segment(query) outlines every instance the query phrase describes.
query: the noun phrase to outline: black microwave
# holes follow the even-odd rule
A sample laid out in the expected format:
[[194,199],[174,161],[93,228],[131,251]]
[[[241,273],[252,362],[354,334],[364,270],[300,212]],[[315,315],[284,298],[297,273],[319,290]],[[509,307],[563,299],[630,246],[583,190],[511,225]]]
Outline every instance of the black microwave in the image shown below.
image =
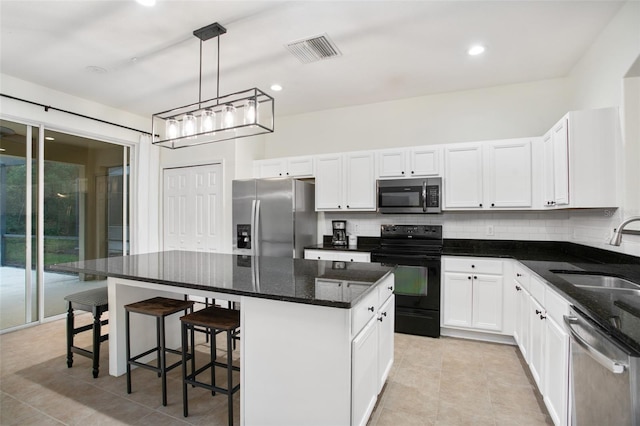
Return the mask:
[[441,213],[441,186],[442,180],[439,176],[434,178],[418,178],[404,179],[382,180],[377,180],[377,192],[378,212],[388,214],[432,213]]

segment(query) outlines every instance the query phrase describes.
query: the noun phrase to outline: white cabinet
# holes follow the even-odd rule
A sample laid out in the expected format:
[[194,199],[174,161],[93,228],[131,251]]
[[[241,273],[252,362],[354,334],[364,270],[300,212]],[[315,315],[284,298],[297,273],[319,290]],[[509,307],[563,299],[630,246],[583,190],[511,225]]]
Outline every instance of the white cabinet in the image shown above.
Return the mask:
[[353,389],[351,403],[352,425],[365,425],[375,405],[378,396],[387,378],[393,364],[394,344],[394,312],[395,298],[393,294],[393,276],[378,284],[376,291],[368,294],[353,310],[352,321],[352,332],[355,336],[352,341],[352,385]]
[[374,211],[376,207],[376,191],[374,155],[370,152],[358,152],[354,153],[322,155],[316,157],[315,173],[316,177],[316,211],[337,211],[341,210],[362,211]]
[[344,207],[343,172],[343,156],[340,154],[325,155],[317,156],[315,160],[316,168],[315,192],[316,198],[315,203],[317,211],[328,210],[340,210]]
[[438,146],[423,146],[419,147],[415,147],[385,150],[377,151],[378,173],[378,178],[418,177],[427,176],[437,176],[441,173],[440,169],[441,153],[442,149]]
[[539,389],[543,389],[543,385],[544,351],[544,335],[545,325],[543,319],[544,310],[539,302],[535,299],[531,298],[528,312],[530,324],[529,328],[530,334],[529,365],[532,376]]
[[443,310],[443,326],[498,332],[503,331],[503,261],[475,258],[448,258],[444,258]]
[[486,193],[484,205],[491,207],[532,207],[532,160],[531,141],[519,139],[500,142],[493,142],[484,147],[487,155],[487,166],[485,182]]
[[445,148],[445,180],[444,185],[445,209],[453,210],[458,209],[495,209],[504,208],[515,209],[530,208],[532,204],[533,191],[532,180],[532,152],[531,139],[511,139],[507,140],[468,144],[454,144]]
[[374,170],[375,170],[374,155],[370,152],[358,152],[345,154],[346,179],[345,182],[345,197],[343,204],[347,210],[376,210],[376,184]]
[[352,425],[365,425],[376,403],[378,383],[377,378],[377,355],[378,351],[377,332],[377,318],[372,318],[358,335],[352,340],[352,384],[353,388],[352,397]]
[[305,249],[304,256],[305,259],[337,261],[352,262],[363,262],[370,263],[370,253],[368,252],[347,251],[329,250],[323,250]]
[[514,289],[516,293],[516,306],[517,310],[514,337],[537,385],[554,424],[559,425],[569,425],[569,337],[563,326],[563,316],[569,313],[569,303],[554,291],[543,281],[519,264],[514,267]]
[[[394,359],[394,338],[393,340],[394,328],[395,304],[395,298],[392,294],[380,307],[377,314],[378,328],[378,371],[377,376],[379,379],[377,393],[381,392],[385,382],[390,372]],[[380,293],[383,293],[382,288]]]
[[482,208],[483,192],[482,144],[476,144],[457,144],[446,147],[445,154],[444,205],[445,209],[465,208]]
[[542,208],[582,208],[615,207],[617,202],[616,167],[616,156],[621,144],[621,135],[618,111],[616,108],[606,108],[570,112],[560,119],[544,136],[544,155],[542,179],[544,192]]
[[280,158],[254,161],[254,176],[258,178],[285,177],[314,177],[313,162],[313,156],[301,156],[299,157]]
[[544,345],[545,349],[544,358],[544,390],[543,392],[545,405],[547,406],[550,416],[556,425],[563,425],[568,424],[569,358],[569,336],[562,325],[557,323],[552,318],[547,318],[546,323]]

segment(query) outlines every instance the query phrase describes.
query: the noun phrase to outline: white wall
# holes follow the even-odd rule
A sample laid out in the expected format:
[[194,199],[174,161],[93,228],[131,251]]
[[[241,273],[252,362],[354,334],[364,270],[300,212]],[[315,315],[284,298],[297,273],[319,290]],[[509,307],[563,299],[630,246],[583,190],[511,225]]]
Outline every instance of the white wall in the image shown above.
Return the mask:
[[570,109],[568,85],[564,79],[550,80],[434,95],[381,103],[329,110],[313,113],[279,118],[276,131],[266,137],[265,158],[395,147],[535,136],[540,136]]

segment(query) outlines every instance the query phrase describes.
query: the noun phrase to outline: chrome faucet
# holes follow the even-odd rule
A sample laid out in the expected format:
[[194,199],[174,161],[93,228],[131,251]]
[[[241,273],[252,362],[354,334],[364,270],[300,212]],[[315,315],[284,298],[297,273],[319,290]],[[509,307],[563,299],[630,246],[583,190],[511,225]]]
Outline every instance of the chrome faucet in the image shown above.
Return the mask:
[[640,216],[635,216],[637,217],[631,217],[623,221],[617,228],[618,229],[614,229],[614,234],[609,244],[615,246],[620,246],[621,244],[622,235],[622,231],[626,225],[632,222],[636,221],[640,221]]

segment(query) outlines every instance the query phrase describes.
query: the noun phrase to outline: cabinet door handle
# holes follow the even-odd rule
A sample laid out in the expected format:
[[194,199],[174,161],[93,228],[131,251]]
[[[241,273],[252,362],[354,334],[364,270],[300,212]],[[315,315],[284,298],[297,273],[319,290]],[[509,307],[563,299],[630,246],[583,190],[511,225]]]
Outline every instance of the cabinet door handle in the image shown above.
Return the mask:
[[341,205],[338,205],[338,208],[341,208]]
[[540,319],[543,320],[547,318],[545,315],[540,315]]
[[538,314],[542,314],[542,311],[540,310],[535,309],[537,310],[535,310],[536,314],[540,315]]
[[521,277],[523,275],[519,273],[516,273],[517,278],[518,277]]
[[474,266],[472,263],[471,268],[475,268],[475,264]]
[[416,172],[412,171],[411,170],[411,174],[414,174]]
[[390,287],[389,285],[388,290],[393,291],[393,287],[391,285]]
[[351,207],[349,206],[348,204],[346,207],[347,209]]
[[515,288],[517,291],[521,291],[522,290],[521,287],[516,285]]
[[406,173],[403,171],[400,173],[404,175]]
[[288,177],[289,173],[289,172],[287,172],[286,174]]
[[372,312],[374,312],[374,307],[372,306],[366,309],[369,310]]
[[472,277],[475,279],[477,279],[477,276]]
[[468,276],[468,279],[471,280],[471,276]]
[[496,205],[493,203],[491,203],[491,207],[494,207]]
[[381,322],[383,321],[383,318],[382,317],[378,317],[377,320]]
[[484,205],[481,203],[480,202],[479,207],[482,207]]

